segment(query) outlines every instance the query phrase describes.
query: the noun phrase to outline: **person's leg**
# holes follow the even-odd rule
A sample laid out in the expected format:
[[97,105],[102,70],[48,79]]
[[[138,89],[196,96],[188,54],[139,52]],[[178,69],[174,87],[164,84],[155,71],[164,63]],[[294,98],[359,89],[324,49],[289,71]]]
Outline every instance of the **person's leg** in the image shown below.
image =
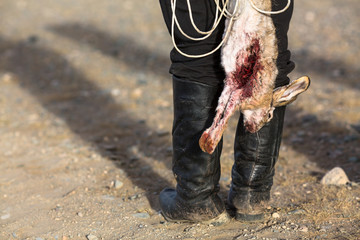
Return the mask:
[[[210,126],[215,113],[218,98],[222,89],[224,73],[220,65],[220,53],[199,59],[192,59],[184,57],[174,49],[171,53],[172,64],[170,71],[173,75],[173,99],[174,103],[173,142],[173,170],[177,183],[176,189],[166,188],[160,194],[159,200],[163,216],[169,221],[187,221],[198,222],[212,220],[219,222],[226,221],[226,213],[224,204],[217,194],[219,190],[220,166],[221,142],[213,154],[204,153],[200,148],[198,142],[203,131]],[[223,23],[209,39],[199,42],[193,42],[184,37],[176,30],[175,37],[179,46],[184,52],[192,54],[200,54],[210,50],[220,42],[223,29]],[[215,5],[210,0],[198,0],[192,4],[195,21],[201,29],[209,29],[214,18]],[[190,24],[186,1],[178,1],[177,14],[180,23],[186,33],[197,36]],[[171,18],[171,11],[170,0],[161,0],[160,2],[166,24],[170,30]]]
[[[244,130],[242,115],[240,118],[235,136],[234,155],[235,161],[232,170],[232,183],[228,198],[228,203],[230,208],[236,209],[236,219],[241,220],[250,221],[263,219],[265,207],[270,198],[270,191],[273,184],[274,167],[278,157],[281,140],[285,111],[285,107],[280,107],[275,109],[272,120],[256,133],[252,134]],[[276,87],[286,85],[289,81],[287,76],[294,68],[294,63],[290,61],[290,54],[288,47],[287,33],[293,9],[293,0],[290,8],[285,12],[278,15],[272,15],[273,22],[275,26],[278,48],[278,52],[277,67],[279,71],[276,81]],[[286,1],[272,0],[273,11],[281,9],[285,6]]]
[[242,116],[240,119],[236,132],[234,150],[235,162],[232,169],[232,183],[228,198],[229,207],[237,209],[236,218],[240,220],[250,221],[263,219],[264,209],[270,198],[270,191],[273,184],[274,168],[278,156],[281,139],[285,107],[276,108],[273,114],[273,119],[260,130],[253,134],[246,131],[242,125]]
[[214,115],[217,99],[221,89],[200,83],[180,79],[174,76],[173,78],[174,104],[173,143],[173,170],[177,183],[176,189],[166,188],[160,194],[160,204],[162,213],[167,220],[172,221],[206,221],[215,218],[225,211],[223,203],[217,194],[219,190],[218,182],[220,177],[220,157],[222,146],[222,141],[212,155],[205,153],[199,147],[198,141],[203,131],[211,124],[211,120]]

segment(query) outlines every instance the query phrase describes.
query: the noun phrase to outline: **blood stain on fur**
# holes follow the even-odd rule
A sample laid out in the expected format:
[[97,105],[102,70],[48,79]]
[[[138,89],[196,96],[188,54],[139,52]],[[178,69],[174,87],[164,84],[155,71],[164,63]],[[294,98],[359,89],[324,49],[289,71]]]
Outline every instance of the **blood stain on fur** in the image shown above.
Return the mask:
[[238,62],[242,62],[237,65],[237,66],[235,71],[231,74],[231,78],[234,84],[239,89],[243,89],[243,93],[242,98],[248,98],[252,96],[254,87],[257,82],[256,76],[258,71],[262,70],[263,68],[259,61],[260,57],[260,44],[258,39],[254,39],[251,44],[248,51],[248,56],[245,57],[244,62],[240,61],[240,55],[238,58]]

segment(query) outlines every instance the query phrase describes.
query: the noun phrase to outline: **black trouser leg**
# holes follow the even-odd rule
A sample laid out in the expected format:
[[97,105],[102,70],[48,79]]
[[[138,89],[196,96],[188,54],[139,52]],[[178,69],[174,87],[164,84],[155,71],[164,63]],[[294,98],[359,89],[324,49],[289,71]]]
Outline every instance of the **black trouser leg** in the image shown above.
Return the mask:
[[[200,58],[189,58],[182,55],[175,49],[173,49],[170,54],[171,62],[170,73],[182,79],[203,83],[207,85],[216,86],[223,83],[225,76],[223,68],[221,66],[220,50],[209,56]],[[178,46],[184,53],[197,55],[211,51],[221,42],[225,24],[225,19],[223,19],[211,36],[204,40],[200,41],[194,41],[187,38],[180,33],[179,31],[175,26],[175,39]],[[198,0],[194,1],[191,1],[192,10],[195,24],[203,31],[211,29],[215,16],[215,12],[216,6],[213,0]],[[193,37],[198,37],[202,36],[195,31],[190,21],[187,4],[185,0],[178,0],[177,3],[176,12],[180,25],[184,32]],[[160,3],[164,19],[167,27],[170,33],[172,13],[170,0],[160,0]]]
[[[285,111],[285,107],[278,107],[274,112],[272,120],[256,133],[252,134],[244,130],[242,115],[239,121],[235,138],[234,153],[235,161],[232,170],[232,182],[228,200],[229,206],[236,209],[236,217],[240,220],[258,220],[263,217],[264,207],[270,198],[270,191],[273,184],[274,167],[278,157],[281,140]],[[290,8],[285,12],[278,15],[272,15],[273,22],[275,26],[278,48],[277,67],[279,71],[276,81],[276,87],[286,85],[289,81],[287,76],[294,68],[294,63],[290,61],[290,52],[288,48],[287,32],[288,30],[293,8],[293,0]],[[272,0],[273,10],[275,11],[281,9],[286,5],[286,1]]]

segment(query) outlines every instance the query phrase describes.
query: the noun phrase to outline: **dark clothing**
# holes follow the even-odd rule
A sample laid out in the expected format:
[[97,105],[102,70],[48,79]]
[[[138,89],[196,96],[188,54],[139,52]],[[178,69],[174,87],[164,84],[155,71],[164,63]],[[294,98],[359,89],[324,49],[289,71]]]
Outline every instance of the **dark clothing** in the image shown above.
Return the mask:
[[[199,82],[215,86],[221,84],[225,78],[225,74],[221,65],[220,49],[210,56],[199,58],[188,58],[182,55],[175,49],[172,49],[170,56],[172,63],[170,69],[170,73],[180,78],[184,78],[191,81]],[[271,16],[276,29],[276,35],[278,42],[278,50],[279,54],[277,62],[279,73],[276,83],[276,87],[287,84],[289,81],[286,76],[294,69],[294,63],[290,61],[290,53],[288,50],[288,45],[287,32],[289,28],[289,24],[293,10],[293,0],[291,5],[287,11],[281,14]],[[196,55],[208,52],[216,48],[221,41],[225,26],[225,17],[210,37],[205,40],[199,41],[194,41],[187,38],[180,33],[175,25],[175,39],[178,46],[183,52]],[[205,31],[211,28],[214,21],[216,5],[213,0],[198,0],[196,1],[191,1],[194,20],[199,29]],[[180,25],[184,32],[193,37],[201,37],[201,35],[195,31],[190,21],[187,4],[185,0],[177,0],[176,13]],[[172,11],[171,6],[171,0],[160,0],[160,3],[165,22],[168,28],[169,32],[171,32]],[[284,8],[287,2],[283,0],[272,0],[272,10],[276,11]]]
[[[172,63],[169,71],[173,75],[174,109],[173,138],[173,170],[177,183],[176,189],[166,189],[161,192],[159,198],[163,216],[170,221],[202,221],[221,217],[225,212],[223,203],[218,194],[219,190],[221,141],[212,155],[201,151],[198,141],[202,133],[210,126],[216,111],[217,101],[223,87],[225,73],[221,65],[220,49],[210,56],[199,58],[189,58],[182,55],[174,48],[170,55]],[[236,210],[235,219],[249,221],[262,219],[264,210],[263,203],[268,201],[270,197],[270,190],[273,184],[274,166],[278,157],[284,118],[285,106],[275,109],[273,119],[257,132],[252,134],[244,130],[243,117],[240,117],[235,137],[234,152],[234,164],[232,170],[232,182],[227,201],[229,207]],[[290,52],[288,48],[287,32],[292,14],[293,0],[290,8],[278,15],[272,15],[278,47],[277,67],[279,71],[275,85],[276,87],[286,85],[289,81],[287,76],[294,68],[294,63],[290,61]],[[184,36],[175,28],[175,39],[178,46],[185,53],[195,55],[203,54],[213,50],[223,39],[225,18],[207,40],[197,41],[190,40]],[[216,5],[213,0],[197,0],[191,2],[194,21],[198,28],[204,31],[211,29],[214,21]],[[179,23],[185,33],[193,37],[200,37],[193,27],[190,21],[186,0],[177,0],[176,11]],[[166,24],[170,32],[172,17],[171,0],[160,0],[161,6]],[[287,0],[272,0],[272,10],[276,11],[285,7]]]
[[[170,73],[180,78],[184,78],[188,80],[203,83],[214,86],[221,85],[225,77],[225,74],[221,65],[220,49],[210,56],[199,58],[188,58],[182,55],[175,49],[173,49],[170,54],[172,64],[170,68]],[[205,40],[199,41],[195,41],[188,39],[179,32],[175,25],[175,39],[178,46],[183,52],[190,54],[202,54],[213,50],[221,42],[226,20],[224,18],[217,28],[210,37]],[[207,30],[211,28],[214,21],[216,5],[213,0],[198,0],[196,1],[192,1],[192,10],[195,24],[197,25],[200,30]],[[195,31],[190,21],[187,4],[185,0],[177,0],[176,14],[180,25],[185,33],[193,37],[200,37],[202,36]],[[160,0],[161,7],[163,12],[164,19],[169,31],[171,31],[171,23],[172,17],[171,0]]]

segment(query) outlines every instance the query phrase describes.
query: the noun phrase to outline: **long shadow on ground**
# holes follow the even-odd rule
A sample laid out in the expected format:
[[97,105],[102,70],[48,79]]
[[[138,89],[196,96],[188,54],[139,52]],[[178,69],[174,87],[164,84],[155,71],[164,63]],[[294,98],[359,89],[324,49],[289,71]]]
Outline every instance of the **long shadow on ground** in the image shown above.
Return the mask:
[[143,46],[139,46],[133,39],[125,35],[115,37],[91,25],[83,25],[74,23],[63,25],[50,26],[49,29],[59,35],[80,43],[85,44],[99,51],[103,54],[111,57],[126,64],[127,66],[136,71],[140,69],[143,72],[151,72],[163,78],[169,78],[168,70],[169,64],[169,57],[165,57],[158,53]]
[[[338,166],[342,167],[348,175],[351,181],[360,182],[360,150],[358,146],[360,146],[360,135],[356,131],[349,126],[340,123],[337,125],[331,122],[318,120],[316,115],[309,114],[300,109],[289,106],[286,113],[286,119],[284,127],[284,132],[283,145],[290,146],[300,154],[305,156],[324,170],[328,170]],[[314,172],[315,176],[321,177],[323,173],[318,173]]]
[[[157,137],[149,139],[148,132],[153,131],[143,122],[130,116],[125,107],[115,102],[112,96],[102,90],[78,71],[62,56],[54,52],[26,42],[13,42],[0,38],[0,54],[10,50],[12,54],[1,54],[0,63],[0,70],[12,72],[18,76],[21,87],[35,96],[45,109],[63,119],[72,131],[86,141],[92,144],[101,155],[115,162],[118,167],[124,169],[127,174],[134,184],[145,190],[150,203],[154,210],[158,208],[155,192],[159,192],[164,187],[172,184],[154,171],[151,164],[141,158],[134,158],[128,150],[135,146],[146,155],[150,155],[165,145],[171,145],[167,140]],[[308,128],[314,134],[301,136],[302,140],[293,142],[290,138],[285,138],[284,144],[291,146],[300,153],[305,155],[312,161],[318,163],[323,169],[329,169],[337,165],[345,164],[350,177],[357,180],[359,175],[359,164],[346,162],[347,158],[359,143],[359,139],[345,139],[350,134],[350,130],[342,126],[337,126],[331,123],[319,121],[315,117],[304,120],[297,117],[301,109],[289,108],[287,115],[290,120],[287,125],[294,133]],[[153,58],[151,51],[137,46],[132,42],[131,53],[141,52],[136,61],[127,59],[127,64],[137,70],[145,66],[145,71],[150,71],[158,75],[167,74],[157,68],[151,68],[153,64],[159,65],[169,62],[166,58],[158,57]],[[97,36],[98,47],[105,46],[109,47],[117,42],[110,36],[95,29],[92,31],[88,26],[83,34]],[[337,149],[342,149],[344,153],[336,158],[328,157]],[[124,47],[118,49],[119,53],[130,48]],[[69,36],[76,41],[80,35]],[[132,40],[120,38],[121,42],[127,42]],[[143,64],[148,62],[150,57],[152,64]],[[78,27],[71,32],[77,33]],[[166,159],[164,155],[157,159]],[[330,140],[332,148],[328,149]],[[118,142],[111,141],[118,138]],[[322,133],[328,132],[329,136]],[[69,25],[70,29],[75,25]]]
[[[292,137],[285,137],[283,143],[294,148],[301,154],[305,155],[312,161],[316,163],[323,169],[330,169],[336,166],[342,166],[350,176],[351,180],[360,180],[359,169],[359,163],[349,162],[348,159],[355,155],[360,153],[354,149],[360,144],[360,138],[354,137],[353,131],[345,126],[339,125],[324,121],[319,121],[316,116],[311,115],[304,113],[301,109],[297,109],[292,106],[287,109],[287,115],[286,128],[294,134],[306,131],[312,133],[309,135],[303,134],[295,139]],[[133,40],[123,36],[115,37],[92,26],[74,23],[64,25],[52,26],[49,28],[56,33],[83,44],[87,44],[105,54],[113,57],[119,61],[126,64],[135,71],[141,70],[150,72],[162,76],[166,71],[162,66],[168,66],[168,58],[165,58],[160,55],[156,55],[150,50],[141,46],[137,46]],[[303,52],[294,54],[299,62],[297,64],[299,71],[316,73],[331,81],[338,81],[338,78],[343,78],[342,83],[349,87],[359,87],[354,81],[346,80],[348,76],[353,76],[359,73],[359,70],[338,61],[331,62],[311,55],[307,52]],[[329,76],[335,68],[338,69],[341,76]]]
[[[124,170],[133,183],[146,191],[147,198],[154,209],[158,209],[157,198],[154,192],[159,192],[163,187],[171,185],[168,181],[154,171],[153,166],[140,158],[134,157],[129,149],[137,148],[146,155],[151,155],[152,151],[171,145],[167,139],[155,136],[150,139],[147,135],[151,130],[145,122],[131,117],[122,105],[115,103],[114,99],[73,67],[65,58],[56,53],[27,42],[12,42],[0,37],[0,70],[12,72],[18,77],[20,86],[37,98],[44,108],[63,120],[73,132],[92,145],[102,156],[115,162],[118,167]],[[160,159],[166,157],[160,155]]]
[[358,76],[360,75],[360,69],[357,64],[351,65],[345,63],[339,60],[333,59],[326,59],[320,56],[316,56],[311,53],[305,49],[300,49],[302,50],[292,52],[293,59],[296,63],[297,68],[296,68],[298,72],[303,72],[309,74],[311,77],[311,73],[315,73],[321,75],[327,81],[331,81],[336,83],[345,87],[355,88],[360,90],[360,84],[358,80]]
[[[169,62],[169,57],[165,57],[160,54],[150,50],[146,47],[137,45],[134,39],[130,38],[125,35],[117,36],[113,36],[93,26],[76,23],[67,23],[69,24],[51,26],[48,28],[52,31],[60,35],[90,46],[95,49],[100,50],[103,54],[114,58],[126,64],[130,67],[136,70],[149,71],[163,77],[168,77],[167,70]],[[297,71],[309,73],[313,72],[322,74],[326,80],[340,82],[350,87],[360,88],[360,84],[352,79],[357,79],[360,74],[360,70],[354,66],[350,66],[338,60],[327,60],[319,56],[315,56],[305,49],[293,53],[293,58],[297,65]]]

